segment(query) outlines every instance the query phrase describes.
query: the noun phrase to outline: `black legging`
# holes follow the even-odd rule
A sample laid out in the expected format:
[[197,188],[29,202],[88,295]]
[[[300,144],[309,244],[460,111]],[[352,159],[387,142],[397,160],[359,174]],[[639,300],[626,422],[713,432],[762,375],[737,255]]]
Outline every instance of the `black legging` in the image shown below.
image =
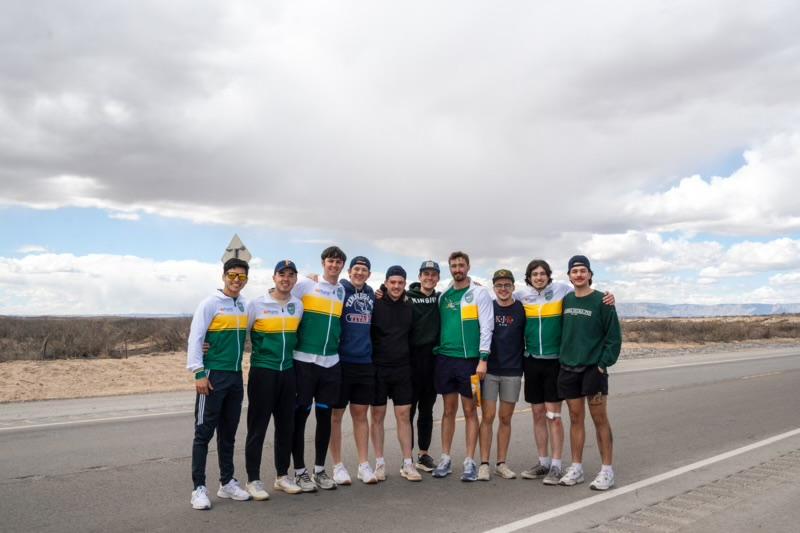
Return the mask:
[[280,371],[262,368],[252,367],[249,374],[247,391],[249,404],[247,414],[247,433],[245,450],[246,466],[249,481],[261,479],[260,470],[264,440],[271,415],[275,417],[274,446],[274,461],[278,477],[287,475],[292,450],[296,388],[295,374],[294,370]]
[[[331,433],[331,424],[332,410],[328,407],[321,407],[317,405],[315,410],[316,422],[315,445],[315,465],[324,467]],[[298,406],[295,411],[294,420],[294,434],[292,454],[294,463],[294,470],[305,468],[304,454],[305,448],[305,430],[306,422],[310,413],[311,407]]]
[[410,417],[412,428],[412,450],[414,445],[414,418],[417,414],[418,450],[429,450],[432,438],[433,422],[433,409],[437,396],[434,384],[434,364],[433,345],[412,348],[412,381],[414,392],[414,401],[411,407]]

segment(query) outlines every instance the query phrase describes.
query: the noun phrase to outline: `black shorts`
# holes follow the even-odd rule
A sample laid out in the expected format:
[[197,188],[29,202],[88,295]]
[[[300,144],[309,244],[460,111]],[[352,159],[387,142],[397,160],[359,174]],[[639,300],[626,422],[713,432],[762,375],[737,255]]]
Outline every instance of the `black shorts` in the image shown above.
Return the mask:
[[406,365],[394,367],[387,367],[375,365],[376,377],[375,394],[373,400],[372,405],[377,406],[382,406],[387,404],[388,397],[391,398],[395,406],[410,405],[413,400],[413,390],[410,365]]
[[294,361],[297,391],[297,406],[310,407],[313,402],[320,406],[332,407],[338,401],[341,382],[341,365],[338,363],[331,367],[327,368],[311,363],[300,361]]
[[575,399],[589,396],[604,395],[608,394],[608,373],[600,373],[597,366],[589,366],[585,370],[578,372],[567,370],[562,367],[560,370],[558,380],[558,391],[560,396],[565,399]]
[[529,356],[524,356],[523,361],[524,383],[524,391],[525,401],[531,404],[556,403],[561,400],[558,389],[558,382],[560,367],[558,359],[541,359]]
[[480,361],[478,358],[459,358],[437,355],[435,373],[435,387],[438,394],[444,394],[458,393],[462,396],[468,398],[472,398],[472,392],[470,379],[475,373],[477,366]]
[[341,367],[342,379],[338,401],[334,404],[334,408],[344,409],[350,403],[360,405],[371,405],[375,394],[375,368],[371,363],[363,364],[346,363],[342,362]]

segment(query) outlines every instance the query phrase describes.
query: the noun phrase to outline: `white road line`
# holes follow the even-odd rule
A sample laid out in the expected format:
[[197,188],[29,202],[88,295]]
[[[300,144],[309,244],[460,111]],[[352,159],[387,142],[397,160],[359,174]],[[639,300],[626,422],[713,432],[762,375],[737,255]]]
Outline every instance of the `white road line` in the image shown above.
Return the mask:
[[52,427],[101,422],[107,422],[132,419],[185,414],[192,414],[194,411],[173,411],[171,412],[152,413],[114,417],[87,419],[39,424],[26,425],[6,427],[0,427],[0,432],[5,431],[41,428],[46,427]]
[[694,362],[690,363],[680,363],[672,365],[665,365],[661,366],[635,369],[619,370],[610,369],[611,374],[617,374],[641,372],[656,370],[663,370],[668,369],[688,367],[730,363],[750,361],[764,359],[768,359],[790,357],[796,357],[800,354],[796,353],[791,353],[789,354],[784,354],[743,358],[735,358],[720,360]]
[[783,373],[779,371],[775,371],[777,372],[772,372],[753,375],[745,376],[739,379],[745,380],[770,376],[779,375]]
[[637,482],[544,512],[486,531],[486,533],[507,533],[515,531],[561,516],[619,496],[627,494],[678,476],[771,444],[800,434],[800,427],[793,430],[705,459]]

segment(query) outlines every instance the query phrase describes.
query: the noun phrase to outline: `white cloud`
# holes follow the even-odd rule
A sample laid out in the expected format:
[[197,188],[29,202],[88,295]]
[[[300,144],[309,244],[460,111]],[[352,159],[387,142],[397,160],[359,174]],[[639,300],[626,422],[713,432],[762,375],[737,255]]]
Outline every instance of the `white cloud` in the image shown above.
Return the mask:
[[138,221],[142,217],[137,213],[115,212],[111,212],[107,215],[112,219],[118,220],[133,221]]
[[18,253],[27,254],[37,254],[44,253],[48,252],[47,248],[43,246],[34,244],[27,244],[18,248],[17,251]]
[[[556,4],[504,1],[502,8],[480,4],[411,2],[401,11],[381,4],[157,2],[63,7],[56,1],[36,10],[24,2],[4,12],[3,40],[18,53],[3,56],[0,68],[0,205],[93,207],[127,215],[155,214],[205,223],[317,229],[378,242],[382,249],[441,257],[453,245],[481,257],[569,256],[570,249],[549,244],[565,235],[620,234],[630,229],[650,233],[666,228],[760,235],[800,227],[791,210],[791,178],[797,173],[799,92],[788,89],[800,83],[799,8],[793,1],[759,5],[683,1],[661,10],[631,2]],[[747,165],[729,177],[673,179],[747,148]],[[650,262],[634,268],[659,271],[667,266]]]
[[700,272],[701,276],[710,278],[725,277],[737,277],[748,276],[758,272],[795,269],[800,267],[800,240],[781,238],[766,242],[752,242],[748,241],[734,244],[726,251],[719,264],[703,268]]

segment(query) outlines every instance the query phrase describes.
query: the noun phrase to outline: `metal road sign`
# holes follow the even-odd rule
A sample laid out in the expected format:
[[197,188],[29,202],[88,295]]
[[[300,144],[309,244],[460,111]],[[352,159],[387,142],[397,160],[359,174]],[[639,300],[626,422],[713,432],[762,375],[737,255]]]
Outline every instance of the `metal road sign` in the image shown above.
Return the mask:
[[242,242],[237,233],[233,237],[228,245],[221,259],[223,263],[232,258],[237,258],[248,262],[251,260],[252,256],[248,249]]

